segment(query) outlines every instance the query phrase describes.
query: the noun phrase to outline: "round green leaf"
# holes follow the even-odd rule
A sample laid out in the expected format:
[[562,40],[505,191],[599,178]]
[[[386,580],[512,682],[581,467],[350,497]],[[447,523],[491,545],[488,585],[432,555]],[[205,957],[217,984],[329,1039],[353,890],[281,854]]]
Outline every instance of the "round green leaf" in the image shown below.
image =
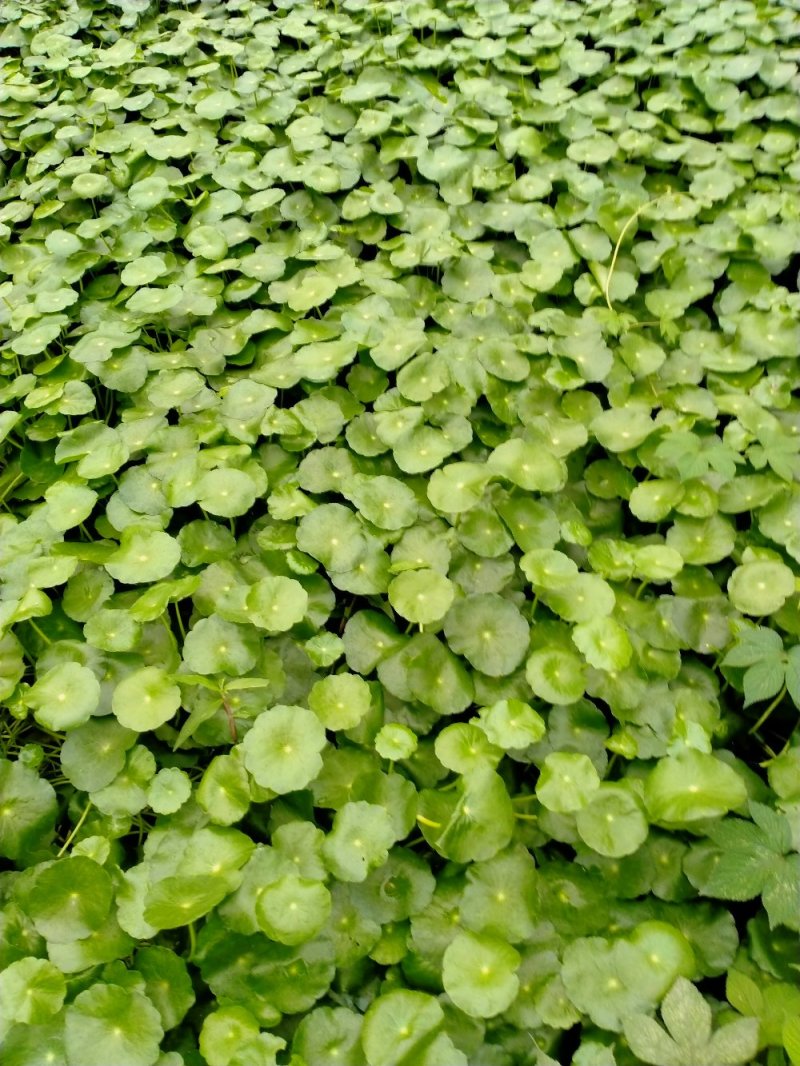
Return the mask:
[[311,939],[319,933],[328,920],[331,910],[331,894],[321,881],[312,880],[293,874],[289,874],[266,886],[258,896],[256,904],[256,914],[259,925],[263,932],[272,939],[284,944],[295,945]]
[[559,813],[568,813],[581,810],[588,804],[600,786],[600,778],[594,765],[587,755],[573,752],[551,752],[545,758],[536,787],[536,794],[541,804],[549,810]]
[[422,791],[419,798],[420,828],[426,839],[438,853],[456,862],[464,863],[489,859],[508,844],[514,831],[514,812],[508,792],[501,777],[491,769],[485,767],[475,770],[458,780],[456,789],[448,792]]
[[407,726],[397,723],[388,723],[380,729],[375,738],[374,744],[376,752],[383,758],[394,761],[410,758],[416,750],[418,745],[418,739],[415,733]]
[[149,211],[170,196],[170,185],[163,176],[152,176],[133,183],[127,191],[127,197],[131,204],[139,210]]
[[760,617],[776,613],[790,596],[795,592],[796,580],[792,570],[784,564],[777,561],[766,560],[747,562],[735,569],[728,581],[727,588],[730,599],[736,609],[746,614]]
[[656,428],[651,418],[649,409],[630,404],[622,408],[613,408],[603,412],[595,417],[589,426],[600,444],[610,452],[623,452],[639,447]]
[[189,798],[191,794],[191,780],[185,772],[175,767],[165,767],[158,771],[149,784],[147,794],[147,801],[150,807],[158,814],[171,814],[176,812]]
[[396,839],[394,826],[391,816],[384,807],[364,801],[347,802],[336,813],[332,829],[325,839],[322,848],[323,857],[333,876],[342,881],[359,882],[365,879],[370,870],[385,862],[389,849]]
[[67,730],[85,724],[99,705],[101,687],[92,670],[76,663],[62,663],[48,671],[33,685],[25,700],[33,710],[36,720],[50,730]]
[[457,723],[445,727],[436,737],[434,748],[437,757],[444,766],[458,773],[465,774],[481,767],[495,768],[502,755],[502,751],[491,744],[484,732],[474,725],[466,723]]
[[246,1009],[240,1006],[225,1006],[208,1014],[204,1019],[199,1038],[200,1051],[209,1066],[227,1066],[236,1059],[239,1051],[256,1040],[260,1031],[259,1021]]
[[350,729],[356,726],[369,712],[372,701],[372,695],[369,685],[360,677],[353,674],[331,674],[314,684],[308,696],[308,705],[327,729],[335,730]]
[[403,989],[396,989],[383,994],[373,1001],[363,1018],[362,1045],[369,1066],[394,1066],[398,1063],[411,1058],[422,1049],[443,1023],[444,1013],[436,997],[420,992]]
[[327,1066],[334,1061],[340,1066],[363,1066],[363,1054],[360,1041],[362,1016],[344,1007],[319,1007],[309,1013],[301,1021],[292,1040],[292,1049],[307,1066]]
[[228,250],[228,245],[223,233],[216,227],[209,225],[202,225],[191,229],[184,238],[184,243],[186,247],[193,255],[214,261],[219,261],[225,258]]
[[528,649],[529,627],[517,606],[493,592],[468,596],[453,605],[444,619],[444,631],[452,651],[465,657],[474,668],[492,677],[505,676],[513,672],[525,657]]
[[185,926],[207,914],[224,899],[233,886],[225,876],[197,875],[169,876],[160,880],[147,891],[144,912],[144,920],[156,929],[170,929]]
[[297,548],[322,562],[328,571],[335,572],[351,570],[357,565],[365,549],[365,543],[360,523],[350,509],[340,504],[323,504],[301,518],[297,530]]
[[645,779],[644,802],[651,820],[675,827],[687,826],[704,819],[718,817],[742,805],[748,797],[744,782],[734,769],[712,755],[692,749],[686,749],[681,753],[661,759]]
[[180,546],[174,538],[164,532],[134,527],[129,527],[123,531],[120,547],[105,563],[105,568],[114,579],[127,584],[152,583],[168,576],[180,560]]
[[222,673],[238,677],[250,670],[256,664],[259,646],[257,633],[244,626],[223,620],[219,615],[214,614],[197,622],[188,633],[184,642],[183,653],[184,662],[193,673],[205,675]]
[[388,590],[388,597],[393,608],[404,618],[411,622],[422,625],[433,623],[444,617],[451,605],[455,594],[455,589],[451,581],[439,572],[430,569],[406,570],[391,581]]
[[575,703],[583,694],[585,686],[585,666],[577,655],[565,649],[553,648],[535,650],[528,659],[526,666],[526,677],[535,695],[554,705]]
[[174,1028],[180,1023],[195,1001],[195,996],[191,978],[184,958],[164,946],[150,945],[138,950],[135,957],[135,969],[144,977],[146,984],[145,992],[160,1014],[162,1023],[166,1030]]
[[577,573],[562,589],[542,591],[542,596],[548,607],[561,618],[570,622],[584,623],[607,617],[614,610],[616,599],[613,589],[604,579],[594,574]]
[[678,517],[666,535],[667,546],[677,551],[686,563],[693,565],[705,565],[718,562],[730,555],[734,548],[735,530],[729,521],[720,515],[715,515],[707,519]]
[[651,920],[642,922],[636,927],[630,936],[630,942],[643,952],[649,965],[647,984],[652,987],[652,996],[659,999],[668,991],[678,977],[694,979],[698,976],[696,958],[690,942],[681,930],[671,923],[664,921]]
[[0,855],[13,860],[21,859],[28,850],[32,851],[52,837],[57,809],[56,794],[51,784],[22,762],[0,759]]
[[249,620],[255,625],[271,633],[284,632],[302,621],[308,608],[309,598],[303,586],[296,580],[281,576],[271,577],[262,578],[251,587],[246,599],[246,608]]
[[132,650],[140,637],[141,627],[127,611],[114,609],[100,608],[89,617],[84,626],[84,636],[87,642],[94,647],[111,652],[124,652]]
[[364,518],[381,529],[398,530],[412,525],[417,516],[418,508],[416,497],[410,487],[398,479],[384,475],[372,477],[356,474],[345,482],[341,491],[353,504]]
[[530,443],[519,438],[512,438],[497,446],[487,460],[486,467],[493,475],[502,477],[525,490],[549,493],[554,492],[563,487],[566,479],[566,468],[562,460],[549,453],[541,445]]
[[250,783],[246,769],[235,755],[220,755],[212,759],[205,771],[195,794],[198,805],[206,812],[213,823],[221,825],[230,825],[240,820],[247,812],[251,803]]
[[62,943],[86,937],[101,928],[109,913],[113,897],[112,879],[103,868],[88,858],[79,856],[60,860],[38,869],[33,881],[25,893],[25,910],[42,936],[53,942]]
[[9,1028],[14,1022],[29,1025],[43,1024],[60,1011],[66,995],[66,986],[63,974],[48,960],[36,958],[23,958],[14,962],[0,973],[0,1040],[4,1035],[4,1029]]
[[602,937],[580,937],[568,944],[563,953],[562,979],[568,996],[572,1003],[598,1026],[611,1031],[620,1031],[625,1018],[636,1012],[654,1009],[659,999],[650,995],[651,987],[648,980],[650,971],[644,951],[622,939],[610,942]]
[[458,462],[434,471],[428,484],[427,493],[431,504],[438,510],[444,513],[460,513],[469,510],[480,502],[484,488],[492,475],[485,466],[474,463]]
[[678,480],[672,479],[654,479],[636,485],[629,498],[629,506],[632,513],[643,522],[659,522],[666,518],[670,513],[680,502],[684,494],[684,488]]
[[314,712],[302,707],[278,705],[259,715],[242,742],[245,766],[259,785],[280,794],[304,788],[316,777],[322,766],[321,752],[326,743],[324,727]]
[[683,567],[683,559],[676,549],[663,545],[652,544],[635,549],[634,558],[634,572],[635,576],[654,583],[663,583],[669,581],[679,573]]
[[62,746],[60,756],[64,776],[77,789],[88,792],[96,791],[110,785],[125,766],[126,752],[136,743],[137,733],[120,726],[115,718],[110,716],[93,719],[69,733]]
[[214,515],[229,518],[246,514],[253,506],[258,494],[257,485],[245,471],[229,468],[220,468],[208,472],[201,477],[197,484],[197,502],[206,511]]
[[[546,548],[536,548],[525,552],[520,561],[521,569],[532,585],[538,588],[557,591],[571,589],[572,584],[579,576],[578,567],[572,559],[562,552]],[[571,594],[565,590],[565,596]]]
[[505,750],[523,749],[541,740],[546,730],[545,722],[537,712],[527,704],[518,699],[500,700],[479,712],[478,724],[493,744]]
[[648,823],[640,803],[634,794],[623,786],[603,783],[589,798],[587,804],[578,812],[576,823],[580,837],[590,848],[602,855],[613,858],[629,855],[638,850],[648,836]]
[[64,532],[83,523],[91,513],[97,500],[97,493],[87,486],[59,481],[49,487],[45,493],[47,522],[57,531]]
[[605,616],[575,625],[572,631],[572,640],[584,656],[589,665],[601,670],[611,672],[624,669],[630,661],[632,654],[632,647],[626,631],[612,619]]
[[179,687],[171,681],[165,671],[158,667],[152,666],[134,671],[117,684],[112,697],[112,709],[119,723],[126,728],[141,732],[156,729],[171,719],[181,705],[181,693]]
[[123,285],[137,287],[147,285],[169,271],[161,255],[146,255],[127,263],[122,271],[121,278]]
[[158,1013],[145,995],[138,991],[112,984],[96,983],[78,995],[66,1011],[65,1038],[68,1066],[107,1066],[111,1063],[124,1063],[128,1066],[153,1066],[159,1056],[163,1030]]
[[519,989],[519,981],[516,972],[521,960],[519,953],[512,947],[496,937],[466,932],[457,935],[444,953],[442,978],[445,990],[456,1007],[473,1017],[488,1018],[507,1010],[516,997]]

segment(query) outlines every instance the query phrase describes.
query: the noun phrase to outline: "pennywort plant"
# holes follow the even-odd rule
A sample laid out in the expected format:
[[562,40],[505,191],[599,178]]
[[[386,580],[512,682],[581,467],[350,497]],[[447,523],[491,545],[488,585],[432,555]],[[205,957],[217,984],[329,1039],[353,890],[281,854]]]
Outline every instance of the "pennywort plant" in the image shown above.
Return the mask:
[[800,23],[794,5],[773,0],[180,0],[6,0],[0,18],[0,1051],[7,1066],[581,1066],[798,1066],[800,907],[800,405],[798,401],[800,204]]

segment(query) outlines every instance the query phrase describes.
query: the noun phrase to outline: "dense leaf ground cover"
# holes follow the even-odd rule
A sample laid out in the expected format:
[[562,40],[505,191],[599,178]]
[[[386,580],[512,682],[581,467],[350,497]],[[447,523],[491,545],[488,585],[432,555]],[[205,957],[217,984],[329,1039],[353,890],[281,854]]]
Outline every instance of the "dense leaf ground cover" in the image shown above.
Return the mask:
[[5,2],[0,19],[1,630],[0,889],[0,1052],[5,1066],[553,1066],[800,1064],[800,858],[800,488],[798,270],[800,243],[800,20],[794,3],[522,0],[242,0]]

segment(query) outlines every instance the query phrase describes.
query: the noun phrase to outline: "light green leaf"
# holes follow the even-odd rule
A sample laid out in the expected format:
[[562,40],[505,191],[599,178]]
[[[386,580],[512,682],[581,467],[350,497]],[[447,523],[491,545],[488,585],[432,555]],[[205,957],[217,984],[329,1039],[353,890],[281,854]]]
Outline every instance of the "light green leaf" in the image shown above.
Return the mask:
[[122,726],[140,732],[156,729],[171,719],[181,705],[181,694],[179,686],[171,682],[169,676],[163,669],[153,666],[136,670],[117,684],[112,697],[112,708],[117,719]]
[[150,583],[166,577],[172,572],[180,560],[180,547],[177,541],[167,533],[135,526],[129,526],[123,531],[119,549],[105,561],[105,568],[115,580],[128,584]]
[[445,951],[443,962],[443,984],[448,995],[458,1008],[473,1017],[492,1017],[508,1009],[518,993],[520,982],[515,972],[520,962],[520,955],[514,948],[495,937],[465,932],[458,934]]
[[385,862],[389,849],[396,840],[395,831],[391,816],[382,806],[363,801],[347,802],[336,813],[332,829],[325,839],[322,848],[323,857],[332,874],[339,880],[351,882],[362,882],[371,870]]
[[617,858],[632,854],[641,847],[648,835],[648,823],[640,802],[633,793],[621,785],[603,783],[589,799],[588,803],[577,813],[576,826],[581,839],[592,849],[602,855],[612,858]]
[[27,694],[26,701],[33,710],[37,721],[51,730],[63,730],[72,729],[87,722],[99,705],[101,688],[92,670],[76,663],[65,663],[54,667],[38,679]]
[[309,598],[307,592],[299,582],[290,578],[278,576],[262,578],[251,587],[245,601],[249,622],[271,633],[284,632],[302,621],[308,608]]
[[733,768],[712,755],[692,749],[687,749],[678,754],[661,759],[645,779],[644,800],[650,818],[654,821],[677,827],[689,826],[702,819],[718,817],[742,805],[748,796],[743,780]]
[[289,874],[264,887],[258,896],[256,904],[256,915],[260,928],[270,938],[284,944],[295,945],[310,940],[318,934],[325,925],[331,913],[331,894],[321,881],[312,880],[293,874]]
[[313,685],[308,697],[308,705],[327,729],[335,730],[352,729],[369,713],[372,701],[372,695],[369,685],[358,675],[346,673],[340,673],[329,675]]
[[304,788],[316,777],[322,766],[321,752],[326,743],[325,730],[315,713],[305,708],[296,706],[278,705],[259,715],[242,742],[245,766],[258,785],[280,794]]
[[455,591],[453,583],[439,572],[425,568],[417,570],[408,570],[393,579],[388,588],[388,598],[393,608],[405,619],[416,624],[425,625],[438,621],[444,617],[453,602]]
[[569,752],[551,752],[545,758],[536,787],[536,796],[545,808],[558,813],[566,813],[578,811],[589,803],[600,785],[600,778],[591,760],[584,754]]
[[158,1013],[147,997],[137,990],[99,982],[81,992],[67,1009],[65,1021],[65,1042],[68,1066],[107,1066],[112,1062],[125,1062],[127,1066],[153,1066],[158,1057],[163,1031]]
[[466,596],[451,607],[444,620],[444,631],[452,651],[465,657],[474,668],[491,677],[505,676],[513,672],[524,659],[528,649],[529,626],[517,607],[508,600],[491,593]]

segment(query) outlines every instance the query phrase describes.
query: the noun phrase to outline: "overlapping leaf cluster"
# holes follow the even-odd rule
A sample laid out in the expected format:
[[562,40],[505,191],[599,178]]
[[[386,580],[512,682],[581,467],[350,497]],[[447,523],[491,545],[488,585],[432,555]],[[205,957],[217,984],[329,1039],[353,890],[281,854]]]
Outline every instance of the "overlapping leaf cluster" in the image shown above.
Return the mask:
[[0,15],[0,449],[0,696],[4,701],[0,771],[0,1051],[7,1066],[275,1066],[553,1066],[798,1064],[800,819],[800,450],[798,253],[800,249],[800,22],[793,5],[759,0],[660,2],[539,0],[214,0],[8,3]]

